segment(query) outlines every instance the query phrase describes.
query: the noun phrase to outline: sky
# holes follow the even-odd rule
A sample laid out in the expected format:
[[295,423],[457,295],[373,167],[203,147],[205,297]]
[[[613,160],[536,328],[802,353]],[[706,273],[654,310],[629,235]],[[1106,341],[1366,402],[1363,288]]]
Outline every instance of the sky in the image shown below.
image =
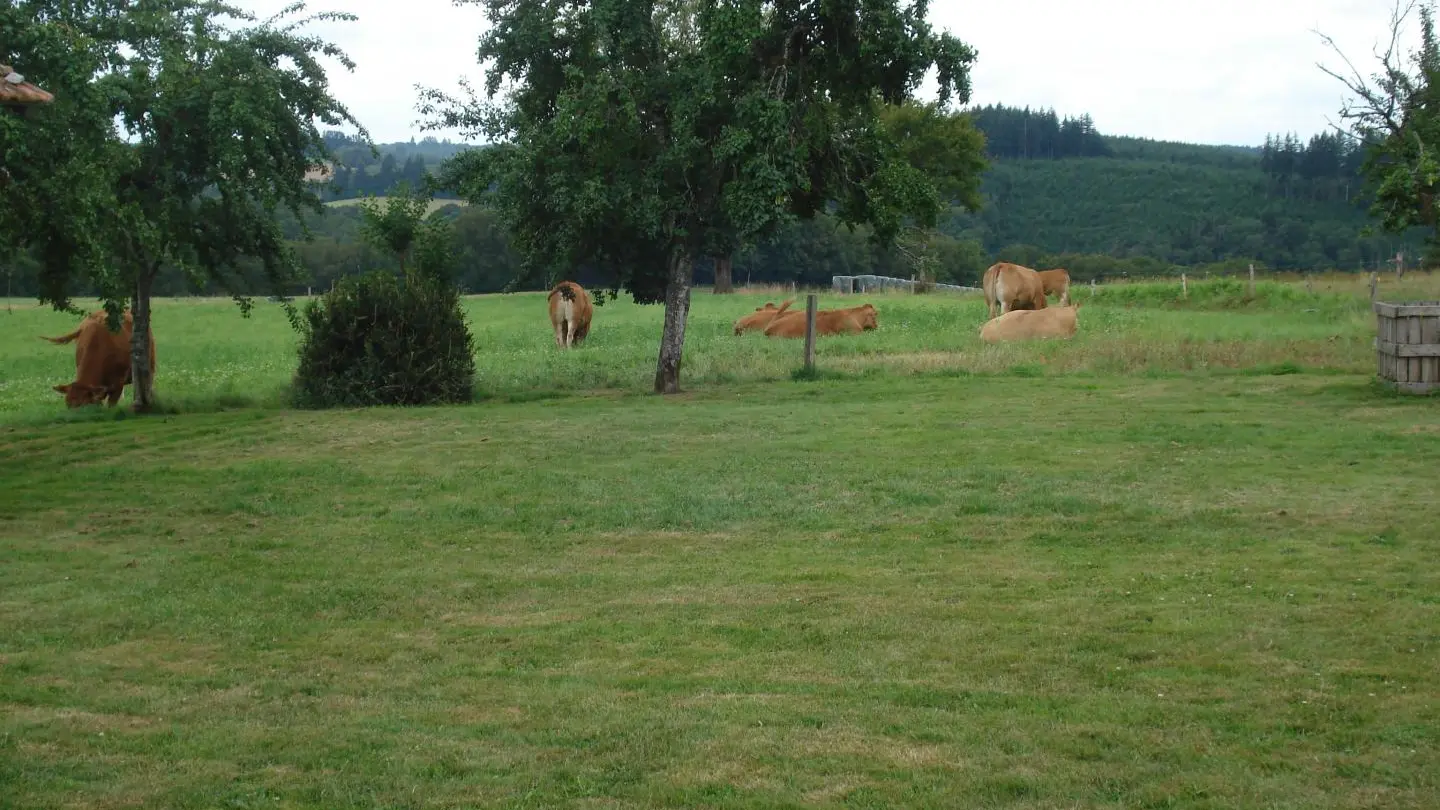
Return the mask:
[[[947,30],[977,50],[971,103],[1054,109],[1061,117],[1090,113],[1101,133],[1210,144],[1261,145],[1267,133],[1295,132],[1305,139],[1339,121],[1338,112],[1347,94],[1340,82],[1322,72],[1317,63],[1340,71],[1345,65],[1315,31],[1326,33],[1367,77],[1379,66],[1373,52],[1388,43],[1392,0],[1011,0],[932,0],[929,19],[936,28]],[[333,91],[379,143],[433,136],[459,140],[456,131],[420,132],[415,103],[415,84],[454,92],[462,75],[479,90],[485,81],[476,58],[477,40],[487,25],[481,5],[456,6],[449,0],[309,0],[308,12],[342,10],[356,14],[358,21],[313,24],[310,30],[339,45],[357,64],[353,73],[333,62],[330,77]],[[240,0],[235,4],[263,16],[277,12],[292,0]],[[1413,14],[1406,30],[1419,31]]]

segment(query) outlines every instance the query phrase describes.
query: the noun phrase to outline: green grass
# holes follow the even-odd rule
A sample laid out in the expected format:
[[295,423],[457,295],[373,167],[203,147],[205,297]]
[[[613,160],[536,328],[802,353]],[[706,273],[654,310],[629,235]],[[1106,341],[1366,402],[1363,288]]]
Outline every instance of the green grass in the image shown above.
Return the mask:
[[[849,306],[868,299],[878,307],[880,328],[870,334],[821,338],[816,362],[827,373],[854,376],[924,373],[1007,373],[1016,367],[1048,373],[1223,373],[1290,362],[1304,369],[1362,373],[1373,368],[1374,317],[1362,301],[1336,294],[1273,296],[1235,311],[1216,307],[1218,298],[1194,296],[1190,302],[1162,302],[1164,284],[1103,286],[1092,302],[1088,288],[1074,290],[1081,305],[1079,335],[1072,341],[988,346],[977,338],[986,310],[979,295],[821,295],[820,307]],[[465,304],[477,348],[477,398],[511,399],[600,390],[647,391],[652,381],[663,312],[659,305],[639,306],[624,297],[598,308],[589,340],[571,353],[555,351],[543,293],[467,297]],[[169,299],[156,303],[157,391],[170,404],[188,412],[245,404],[278,405],[294,371],[297,339],[277,304],[258,303],[250,320],[242,319],[229,299]],[[697,290],[687,332],[681,384],[693,388],[749,382],[786,380],[801,365],[802,341],[732,335],[732,322],[766,301],[781,302],[788,293],[717,296]],[[76,318],[29,304],[0,313],[0,422],[56,420],[61,397],[50,388],[73,377],[73,351],[37,340],[36,335],[59,335],[73,328]]]
[[1440,574],[1434,566],[1433,476],[1440,454],[1434,401],[1383,394],[1362,375],[1194,376],[1147,379],[1115,375],[914,377],[741,384],[666,398],[620,394],[450,408],[324,412],[257,411],[8,428],[0,448],[0,806],[217,808],[607,807],[1430,808],[1440,803]]
[[[695,296],[683,372],[686,394],[648,396],[661,310],[618,301],[600,308],[587,346],[555,351],[541,294],[468,298],[483,402],[468,407],[300,412],[280,408],[296,341],[278,308],[261,304],[248,322],[225,300],[157,302],[158,387],[173,413],[134,419],[125,410],[68,412],[49,386],[71,378],[74,351],[35,339],[68,331],[77,319],[27,305],[0,312],[0,808],[925,807],[1090,808],[1431,808],[1440,805],[1440,585],[1433,503],[1440,439],[1435,399],[1389,394],[1372,381],[1374,317],[1352,291],[1228,300],[1222,286],[1175,302],[1160,284],[1135,293],[1079,290],[1081,332],[1074,341],[991,347],[977,341],[984,307],[976,297],[875,295],[881,327],[871,334],[820,340],[816,374],[799,374],[801,342],[730,335],[731,321],[777,295]],[[826,294],[822,307],[858,303]]]

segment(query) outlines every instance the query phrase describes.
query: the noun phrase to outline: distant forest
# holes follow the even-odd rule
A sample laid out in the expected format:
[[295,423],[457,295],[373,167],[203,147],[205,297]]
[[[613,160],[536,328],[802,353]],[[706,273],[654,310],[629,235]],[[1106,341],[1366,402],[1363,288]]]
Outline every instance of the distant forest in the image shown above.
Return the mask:
[[[931,243],[942,281],[975,285],[988,264],[1003,258],[1037,268],[1066,267],[1080,280],[1172,274],[1186,267],[1194,274],[1240,272],[1251,262],[1259,269],[1302,271],[1383,269],[1401,249],[1412,266],[1423,250],[1423,235],[1366,235],[1368,197],[1360,173],[1362,145],[1337,133],[1269,135],[1261,146],[1209,146],[1103,135],[1090,116],[1060,117],[1053,111],[990,105],[969,112],[985,135],[991,164],[982,181],[983,209],[974,215],[955,208]],[[831,276],[865,273],[910,277],[914,268],[894,250],[880,251],[866,241],[864,229],[852,233],[824,215],[732,257],[735,280],[828,285]],[[336,158],[333,177],[321,193],[329,202],[386,193],[402,180],[416,186],[447,159],[474,146],[432,138],[377,145],[378,156],[344,133],[331,132],[326,139]],[[295,292],[326,288],[335,277],[389,266],[359,239],[360,210],[353,206],[327,208],[327,215],[310,225],[315,238],[302,243],[298,223],[287,224],[310,277]],[[518,273],[519,262],[491,211],[455,204],[440,210],[456,224],[459,281],[468,292],[496,292]],[[0,268],[0,284],[16,295],[33,295],[34,266],[24,258]],[[173,271],[156,288],[161,294],[219,293]],[[697,284],[713,280],[709,264],[696,268]],[[583,284],[599,282],[585,267],[573,273]],[[441,190],[436,198],[454,200],[457,195]],[[257,279],[249,292],[265,293]]]

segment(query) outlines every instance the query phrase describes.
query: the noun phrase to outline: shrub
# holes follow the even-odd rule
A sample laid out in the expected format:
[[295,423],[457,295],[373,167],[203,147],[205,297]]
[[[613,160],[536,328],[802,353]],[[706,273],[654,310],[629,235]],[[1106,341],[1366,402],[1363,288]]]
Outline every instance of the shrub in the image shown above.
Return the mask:
[[314,408],[383,405],[413,405],[468,402],[473,398],[474,367],[472,337],[464,321],[458,288],[436,277],[412,273],[404,281],[385,271],[343,278],[329,292],[306,307],[301,328],[300,360],[292,391],[296,406]]

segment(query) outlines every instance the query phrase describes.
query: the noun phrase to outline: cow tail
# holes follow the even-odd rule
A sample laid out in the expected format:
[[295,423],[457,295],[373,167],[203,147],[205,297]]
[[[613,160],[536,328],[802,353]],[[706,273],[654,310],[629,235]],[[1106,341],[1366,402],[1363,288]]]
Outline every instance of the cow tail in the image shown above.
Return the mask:
[[763,335],[772,336],[771,330],[773,329],[783,313],[787,310],[794,299],[785,300],[782,304],[776,311],[763,331]]
[[66,335],[59,337],[52,337],[40,336],[40,339],[59,345],[71,342],[77,339],[83,330],[83,325],[74,331]]

